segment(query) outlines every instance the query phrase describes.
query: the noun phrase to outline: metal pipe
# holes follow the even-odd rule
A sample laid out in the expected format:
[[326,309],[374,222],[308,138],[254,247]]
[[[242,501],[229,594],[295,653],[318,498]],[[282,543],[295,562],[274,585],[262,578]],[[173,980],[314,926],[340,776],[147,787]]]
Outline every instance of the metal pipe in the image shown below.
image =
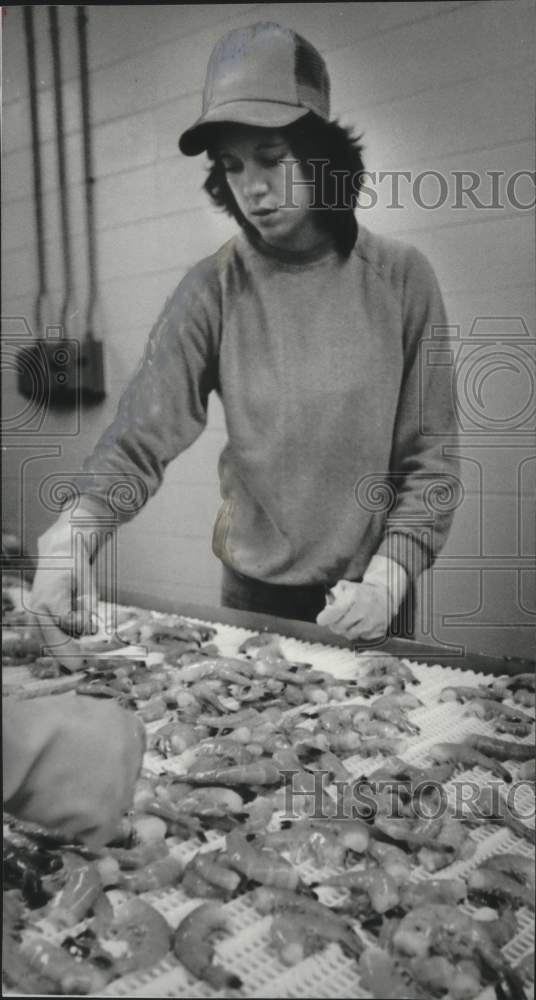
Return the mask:
[[58,17],[58,8],[52,4],[48,9],[53,68],[58,168],[64,276],[64,299],[60,317],[61,329],[61,336],[65,337],[73,289],[71,258],[72,254],[70,234],[66,163],[64,117],[62,87],[61,56],[60,37]]
[[97,266],[96,255],[93,157],[91,139],[90,112],[90,100],[87,43],[87,14],[84,6],[78,6],[76,16],[79,48],[83,145],[87,228],[89,283],[89,292],[86,319],[86,336],[91,339],[94,337],[95,316],[98,306]]
[[41,332],[46,320],[47,288],[47,272],[45,251],[42,194],[42,171],[36,69],[35,42],[33,15],[33,6],[24,5],[23,10],[29,83],[29,91],[32,145],[34,202],[37,243],[38,283],[38,291],[35,302],[35,320],[37,334]]

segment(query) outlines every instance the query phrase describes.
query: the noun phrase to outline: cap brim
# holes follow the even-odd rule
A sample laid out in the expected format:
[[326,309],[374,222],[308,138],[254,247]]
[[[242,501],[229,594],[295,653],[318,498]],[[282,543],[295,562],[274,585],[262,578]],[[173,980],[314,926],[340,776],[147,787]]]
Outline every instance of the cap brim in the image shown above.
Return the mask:
[[179,148],[184,155],[190,156],[197,155],[205,150],[210,141],[210,136],[213,125],[224,123],[242,124],[268,128],[282,128],[310,113],[310,109],[293,105],[287,105],[280,103],[257,101],[236,101],[220,105],[200,117],[195,124],[181,135],[178,142]]

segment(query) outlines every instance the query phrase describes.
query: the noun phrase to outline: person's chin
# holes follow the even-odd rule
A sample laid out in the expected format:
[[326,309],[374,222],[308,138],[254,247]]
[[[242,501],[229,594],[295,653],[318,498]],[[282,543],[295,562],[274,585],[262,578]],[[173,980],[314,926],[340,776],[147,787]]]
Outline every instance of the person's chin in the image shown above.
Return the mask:
[[268,232],[276,229],[280,229],[284,222],[284,218],[280,210],[274,210],[268,214],[253,216],[252,222],[261,233],[264,231]]

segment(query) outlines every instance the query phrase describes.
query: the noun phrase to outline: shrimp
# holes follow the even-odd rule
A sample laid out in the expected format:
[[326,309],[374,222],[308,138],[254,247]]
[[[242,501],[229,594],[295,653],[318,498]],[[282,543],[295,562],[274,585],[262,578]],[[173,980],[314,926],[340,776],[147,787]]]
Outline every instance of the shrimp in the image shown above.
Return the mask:
[[99,969],[87,962],[80,962],[67,953],[65,949],[36,933],[28,932],[23,935],[18,947],[20,956],[35,972],[40,973],[57,988],[59,993],[67,996],[92,994],[99,996],[113,975],[109,970]]
[[258,755],[253,753],[240,741],[227,737],[223,737],[219,739],[206,739],[187,749],[180,759],[187,768],[189,773],[203,772],[212,767],[224,767],[232,764],[243,765],[251,763]]
[[74,926],[91,910],[94,904],[103,891],[103,885],[96,862],[80,862],[70,869],[67,880],[61,890],[55,896],[51,902],[47,917],[56,927],[63,928]]
[[384,709],[389,710],[393,708],[401,710],[413,710],[422,706],[423,702],[412,693],[404,691],[381,696],[374,700],[371,706],[374,715],[378,709]]
[[[364,944],[347,917],[332,910],[313,897],[297,894],[289,890],[269,888],[263,886],[254,891],[252,899],[257,910],[262,914],[275,913],[273,925],[273,938],[278,946],[283,961],[287,964],[294,964],[315,951],[324,943],[337,942],[345,952],[356,957],[362,953]],[[287,951],[286,945],[290,945]]]
[[464,742],[478,751],[489,757],[493,757],[502,761],[526,761],[534,758],[534,746],[516,741],[501,740],[478,734],[473,734],[465,738]]
[[279,853],[285,851],[293,864],[313,859],[321,865],[330,864],[343,865],[346,853],[346,849],[328,829],[320,831],[314,831],[305,819],[288,828],[269,832],[262,839],[262,846]]
[[336,941],[349,956],[358,957],[362,949],[362,945],[352,928],[343,926],[331,920],[325,915],[305,915],[293,912],[292,914],[278,913],[272,918],[271,933],[271,940],[278,951],[282,962],[287,965],[295,965],[306,957],[316,953],[321,947]]
[[156,721],[157,720],[163,718],[167,710],[167,705],[164,699],[161,695],[154,695],[142,706],[136,710],[137,712],[144,722]]
[[462,822],[454,819],[448,815],[439,819],[429,819],[412,822],[406,818],[393,818],[379,814],[375,816],[374,824],[376,829],[395,840],[404,841],[411,850],[419,851],[419,860],[428,870],[433,871],[450,863],[456,856],[469,856],[469,852],[473,853],[476,845],[467,839]]
[[263,721],[265,713],[260,713],[255,709],[250,707],[248,708],[238,709],[236,712],[213,716],[207,713],[201,713],[196,720],[198,724],[216,730],[221,733],[227,730],[233,730],[244,726],[255,727]]
[[492,905],[495,900],[504,901],[517,906],[526,906],[531,909],[535,908],[533,886],[521,884],[516,878],[510,877],[502,871],[498,871],[484,863],[468,875],[468,888],[470,898],[478,900],[482,899]]
[[432,767],[424,768],[418,767],[395,756],[369,775],[369,781],[395,781],[406,786],[408,792],[422,794],[428,788],[432,790],[440,784],[448,780],[454,772],[455,766],[454,762],[445,763]]
[[163,756],[166,757],[183,753],[185,749],[198,741],[199,737],[198,730],[191,724],[183,722],[175,721],[163,725],[153,734],[150,740],[150,748],[155,750]]
[[233,683],[229,685],[229,694],[241,704],[247,702],[261,701],[265,694],[265,686],[259,682],[251,682],[245,681],[241,684],[237,684]]
[[534,724],[534,719],[519,709],[512,708],[501,702],[482,698],[473,700],[466,708],[465,714],[475,715],[488,721],[492,719],[498,731],[509,732],[518,736],[528,736]]
[[399,895],[396,881],[383,869],[376,866],[358,870],[350,870],[340,874],[332,876],[322,880],[322,885],[337,886],[348,889],[352,891],[363,892],[368,895],[373,910],[377,913],[384,913],[398,904],[399,900]]
[[182,873],[182,866],[179,860],[173,855],[169,854],[153,861],[142,867],[132,871],[120,873],[118,883],[120,888],[129,890],[135,893],[141,893],[165,887],[177,885]]
[[332,751],[326,750],[320,754],[318,762],[319,768],[325,771],[329,774],[331,780],[340,781],[348,781],[352,780],[352,774]]
[[288,828],[267,833],[262,840],[263,846],[280,851],[286,851],[292,861],[298,863],[312,858],[322,866],[328,864],[343,866],[349,852],[363,853],[368,843],[368,831],[365,825],[357,821],[348,820],[341,824],[326,819],[318,821],[303,819]]
[[526,673],[517,674],[509,677],[505,676],[497,678],[492,685],[493,689],[503,694],[522,689],[536,691],[536,673]]
[[524,823],[508,804],[504,797],[499,793],[498,789],[486,786],[480,789],[477,799],[470,804],[472,813],[470,818],[470,822],[493,821],[498,821],[509,827],[516,835],[535,844],[535,830]]
[[391,756],[400,753],[405,749],[406,744],[404,740],[378,736],[380,737],[368,737],[362,740],[360,744],[357,752],[360,756],[365,757],[381,755]]
[[[334,752],[347,754],[357,750],[361,741],[361,736],[354,724],[353,713],[347,709],[338,709],[329,708],[320,712],[318,722],[322,733],[328,741],[329,749]],[[366,719],[370,721],[368,712],[366,709]]]
[[387,695],[383,695],[373,701],[371,708],[371,715],[373,719],[379,719],[386,723],[391,723],[398,729],[405,732],[416,734],[420,733],[420,728],[407,720],[404,714],[404,709],[411,710],[416,708],[422,706],[422,702],[415,696],[408,692],[401,692]]
[[367,852],[386,873],[390,875],[397,885],[404,883],[409,879],[411,872],[411,862],[407,854],[402,850],[393,845],[380,841],[371,839],[367,848]]
[[143,868],[150,863],[169,854],[169,848],[167,843],[164,838],[136,845],[131,848],[107,847],[102,853],[102,862],[110,858],[114,860],[121,869],[128,870],[134,870]]
[[405,910],[410,910],[423,904],[436,903],[456,904],[465,899],[467,895],[467,885],[460,879],[427,879],[422,882],[405,884],[400,891],[400,901]]
[[518,771],[518,778],[520,779],[534,782],[536,779],[536,759],[531,759],[521,764]]
[[300,877],[292,866],[274,851],[270,850],[258,849],[248,842],[238,831],[234,829],[226,838],[225,860],[228,865],[249,879],[265,885],[296,890],[301,884]]
[[394,713],[392,718],[379,720],[378,718],[372,718],[367,721],[361,721],[358,727],[360,734],[365,738],[371,738],[391,740],[399,739],[401,730],[414,732],[413,728],[401,717],[398,717],[400,724],[395,720]]
[[238,651],[245,654],[251,658],[256,658],[260,656],[265,659],[270,658],[280,660],[286,659],[282,650],[279,636],[267,632],[249,637],[240,644]]
[[455,701],[463,703],[476,699],[488,699],[501,700],[502,696],[495,691],[493,686],[481,685],[476,687],[463,685],[459,686],[444,687],[439,694],[439,702],[448,702]]
[[189,895],[196,896],[200,895],[225,900],[230,900],[242,881],[242,876],[225,865],[225,855],[217,851],[204,852],[198,851],[185,867],[184,874],[181,884],[182,889]]
[[403,917],[393,935],[393,947],[404,955],[420,960],[434,954],[443,955],[450,960],[474,960],[482,970],[491,971],[504,996],[516,1000],[526,1000],[526,996],[519,976],[510,967],[498,948],[493,944],[482,923],[468,916],[457,907],[444,904],[426,904],[415,908]]
[[462,743],[458,744],[445,742],[433,746],[427,751],[435,763],[455,762],[457,766],[467,768],[480,767],[487,770],[508,783],[512,782],[512,775],[508,770],[495,760],[484,755],[470,745]]
[[356,683],[357,691],[365,696],[375,694],[381,692],[390,693],[401,692],[405,690],[405,682],[403,678],[395,675],[391,676],[387,676],[383,674],[371,674],[367,676],[360,677]]
[[270,785],[279,784],[281,779],[281,773],[274,763],[264,759],[249,763],[232,765],[228,767],[210,766],[205,769],[190,770],[186,775],[186,779],[194,784],[225,785]]
[[526,707],[535,707],[536,703],[536,695],[534,691],[530,691],[524,688],[519,688],[513,692],[513,700],[518,703]]
[[192,788],[178,800],[181,811],[190,815],[205,816],[231,816],[241,814],[244,809],[244,802],[241,796],[235,791],[229,788],[217,786],[204,787]]
[[338,732],[329,734],[329,749],[336,754],[339,754],[347,756],[357,754],[362,743],[362,739],[360,734],[351,730],[341,730]]
[[534,951],[525,956],[517,966],[517,970],[521,976],[523,981],[530,985],[534,983],[535,956]]
[[419,995],[407,982],[403,972],[395,963],[394,957],[385,949],[376,947],[367,947],[361,956],[359,962],[359,973],[361,985],[370,992],[373,997],[383,1000],[395,1000],[414,1000]]
[[179,924],[173,935],[172,950],[188,971],[198,978],[203,979],[216,989],[240,989],[242,985],[241,979],[221,966],[213,963],[214,947],[209,939],[213,933],[227,928],[228,924],[226,916],[220,907],[212,903],[204,903],[192,910]]
[[358,655],[359,665],[366,664],[367,674],[374,673],[381,675],[396,675],[401,677],[406,681],[410,683],[417,683],[416,679],[408,665],[404,663],[401,659],[392,655],[379,652],[370,651],[369,653]]
[[197,682],[191,685],[190,691],[199,702],[209,704],[220,713],[225,713],[237,711],[240,707],[236,699],[217,694],[218,682],[208,680]]
[[481,979],[478,965],[470,959],[462,959],[455,965],[442,955],[434,955],[412,960],[409,965],[412,976],[420,986],[426,988],[434,994],[440,994],[447,993],[452,1000],[470,1000],[481,991]]
[[228,683],[243,684],[252,676],[253,670],[251,664],[246,661],[227,657],[220,657],[212,658],[200,657],[200,659],[180,668],[179,677],[180,681],[184,683],[197,682],[212,679],[224,680]]
[[216,636],[217,630],[211,626],[205,625],[195,625],[185,620],[172,615],[167,615],[157,621],[153,619],[144,624],[139,629],[139,641],[143,643],[147,641],[164,642],[171,640],[193,643],[198,646]]
[[190,837],[195,837],[201,828],[200,822],[197,817],[190,816],[181,811],[180,807],[168,799],[160,798],[155,798],[146,802],[144,807],[147,814],[159,817],[166,822],[167,830],[168,834],[186,839]]

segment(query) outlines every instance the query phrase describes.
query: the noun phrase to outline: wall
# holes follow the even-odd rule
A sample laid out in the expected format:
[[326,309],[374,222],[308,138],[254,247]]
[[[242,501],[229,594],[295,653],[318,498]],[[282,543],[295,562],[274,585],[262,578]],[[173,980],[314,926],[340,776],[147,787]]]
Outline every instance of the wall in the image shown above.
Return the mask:
[[[535,601],[529,571],[534,544],[531,386],[525,360],[535,328],[533,214],[515,203],[503,186],[516,170],[533,170],[532,70],[534,18],[530,0],[487,2],[113,5],[89,6],[90,79],[94,136],[102,336],[106,351],[108,395],[102,407],[82,411],[79,422],[49,414],[40,429],[16,390],[12,358],[31,324],[37,282],[27,72],[21,7],[4,7],[3,247],[5,523],[23,533],[28,551],[35,551],[36,536],[54,519],[39,493],[46,476],[75,469],[114,415],[118,397],[135,368],[149,330],[166,297],[191,264],[232,234],[234,225],[209,206],[201,190],[203,172],[200,161],[179,156],[176,136],[198,115],[206,60],[213,45],[225,29],[257,20],[277,20],[304,33],[323,53],[331,71],[334,114],[364,134],[367,170],[408,171],[413,179],[432,170],[446,178],[447,194],[432,173],[412,185],[400,179],[400,208],[393,208],[392,179],[378,177],[362,200],[361,221],[375,230],[406,238],[425,252],[438,273],[457,343],[458,384],[466,420],[461,448],[465,492],[448,545],[434,572],[424,580],[422,630],[443,641],[467,643],[473,649],[516,655],[532,652]],[[211,528],[218,505],[216,461],[226,436],[219,402],[212,399],[206,433],[168,468],[163,488],[142,513],[120,532],[120,585],[160,598],[218,603],[219,565],[210,552]],[[60,7],[70,200],[76,292],[67,333],[82,334],[87,292],[78,71],[74,8]],[[57,322],[63,299],[51,61],[46,8],[38,7],[36,16],[51,322]],[[480,208],[456,193],[454,171],[475,172]],[[528,204],[534,188],[522,177],[514,190],[519,203]],[[490,207],[492,171],[497,172],[501,207]],[[445,202],[434,211],[422,205]]]

